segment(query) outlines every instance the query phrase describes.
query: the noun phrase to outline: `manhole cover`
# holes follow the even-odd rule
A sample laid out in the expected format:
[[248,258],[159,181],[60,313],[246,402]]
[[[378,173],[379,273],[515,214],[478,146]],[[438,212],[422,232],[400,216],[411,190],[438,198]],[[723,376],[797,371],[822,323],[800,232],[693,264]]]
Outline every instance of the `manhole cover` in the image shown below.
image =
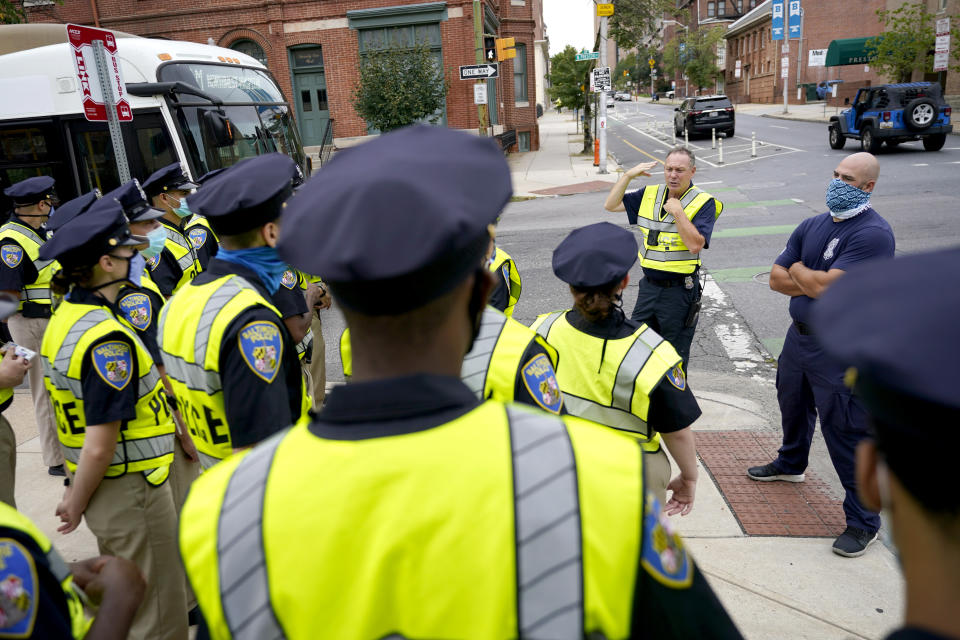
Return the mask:
[[758,283],[767,286],[769,282],[770,271],[767,271],[760,273],[753,276],[753,280]]

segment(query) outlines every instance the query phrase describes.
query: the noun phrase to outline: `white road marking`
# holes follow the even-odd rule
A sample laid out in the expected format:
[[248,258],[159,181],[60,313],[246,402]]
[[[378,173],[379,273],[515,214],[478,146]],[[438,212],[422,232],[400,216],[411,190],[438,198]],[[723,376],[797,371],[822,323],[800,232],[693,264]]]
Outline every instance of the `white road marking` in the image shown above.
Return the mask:
[[792,200],[796,203],[798,204],[802,204],[804,201],[804,200],[797,198],[789,198]]
[[719,184],[723,182],[722,180],[715,180],[717,181],[701,182],[697,182],[698,185],[706,185]]
[[742,324],[741,319],[735,308],[711,276],[707,274],[703,294],[704,302],[703,313],[715,319],[714,331],[728,357],[737,371],[743,373],[753,373],[756,377],[767,380],[769,376],[758,376],[760,366],[764,363],[765,359],[757,341],[747,327]]
[[773,128],[775,128],[787,130],[789,128],[787,127],[775,125],[769,125]]
[[917,163],[912,165],[912,166],[919,167],[925,167],[930,165],[926,163]]

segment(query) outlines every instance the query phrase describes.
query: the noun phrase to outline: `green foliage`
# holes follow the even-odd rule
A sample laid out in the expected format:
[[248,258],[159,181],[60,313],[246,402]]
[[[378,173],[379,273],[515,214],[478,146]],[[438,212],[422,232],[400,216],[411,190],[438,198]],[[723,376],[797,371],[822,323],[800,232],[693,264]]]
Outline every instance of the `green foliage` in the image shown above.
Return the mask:
[[551,85],[548,90],[551,100],[558,101],[566,108],[575,109],[580,109],[584,107],[585,92],[583,88],[589,70],[593,68],[593,61],[575,61],[576,51],[571,45],[567,45],[563,51],[554,55],[551,59],[549,79]]
[[[911,79],[913,71],[932,72],[935,43],[935,22],[938,17],[950,17],[935,15],[928,13],[924,3],[905,3],[895,9],[883,9],[875,11],[879,20],[884,26],[882,36],[869,39],[866,44],[866,49],[871,56],[877,56],[870,63],[894,81],[906,82]],[[957,19],[951,17],[951,42],[956,43],[960,33],[957,27]],[[957,61],[957,48],[955,43],[952,47],[952,60]],[[960,64],[951,64],[949,70],[960,71]]]
[[[639,89],[640,92],[649,91],[651,70],[648,62],[651,57],[655,60],[655,68],[659,67],[661,56],[660,52],[653,49],[646,49],[640,51],[639,60],[636,53],[632,53],[618,63],[614,72],[614,83],[617,88],[630,89]],[[662,76],[662,73],[658,72],[658,76]],[[626,70],[627,75],[623,76]]]
[[664,47],[663,58],[664,67],[669,75],[679,72],[686,75],[690,86],[699,89],[712,85],[721,74],[717,61],[717,47],[723,38],[725,30],[721,25],[714,27],[688,31],[671,39]]
[[443,72],[433,57],[429,45],[424,42],[411,48],[393,47],[368,51],[361,60],[359,78],[353,94],[352,104],[358,115],[379,131],[384,132],[425,120],[434,123],[440,118],[438,112],[442,107],[449,86]]
[[5,0],[0,0],[0,24],[17,24],[25,22],[25,15],[20,2]]
[[614,15],[610,17],[609,22],[608,36],[615,41],[621,49],[631,49],[637,47],[644,39],[657,31],[657,21],[663,18],[665,10],[676,8],[676,4],[671,0],[617,0]]

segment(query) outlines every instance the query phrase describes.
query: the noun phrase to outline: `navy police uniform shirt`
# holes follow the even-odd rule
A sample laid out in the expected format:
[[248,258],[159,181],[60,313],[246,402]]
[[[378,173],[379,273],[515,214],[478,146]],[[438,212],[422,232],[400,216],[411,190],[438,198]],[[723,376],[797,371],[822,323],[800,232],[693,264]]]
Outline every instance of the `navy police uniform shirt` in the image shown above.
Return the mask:
[[165,301],[163,297],[152,290],[144,287],[137,287],[127,284],[121,290],[117,299],[116,306],[118,313],[128,324],[134,328],[149,353],[157,364],[162,364],[162,357],[158,342],[158,324],[160,311]]
[[[682,388],[671,382],[670,377],[666,375],[655,388],[651,391],[647,422],[650,428],[661,433],[673,433],[689,426],[703,414],[688,384],[684,381]],[[621,339],[632,335],[642,324],[625,317],[621,311],[617,310],[601,322],[592,322],[585,318],[575,307],[566,313],[565,318],[575,329],[593,337],[611,339]]]
[[[53,573],[47,558],[34,539],[21,530],[0,526],[0,549],[3,553],[4,565],[3,577],[8,584],[8,589],[18,590],[15,598],[5,597],[0,602],[0,609],[4,622],[0,627],[0,637],[56,639],[73,639],[71,618],[63,589]],[[10,581],[14,577],[18,579],[16,583]]]
[[[716,219],[716,201],[712,197],[699,211],[691,221],[705,240],[704,249],[709,249],[710,240]],[[625,194],[622,201],[627,214],[628,222],[633,225],[637,224],[639,207],[641,203],[645,187],[636,191]],[[644,276],[655,280],[676,280],[679,274],[643,267]],[[660,213],[661,219],[673,217],[663,209]],[[666,185],[661,185],[660,188],[666,189]],[[691,182],[690,189],[694,186]]]
[[[5,238],[0,243],[0,290],[20,292],[25,285],[34,283],[38,276],[38,272],[34,264],[20,243],[11,238]],[[43,237],[43,233],[34,229],[23,220],[14,215],[9,220],[34,230],[39,235]]]
[[[221,341],[220,372],[224,396],[224,405],[233,447],[238,448],[254,445],[290,425],[299,417],[301,410],[301,383],[302,373],[295,346],[285,326],[271,309],[259,306],[244,311],[231,321]],[[283,347],[280,365],[283,369],[271,382],[267,382],[256,372],[240,352],[238,336],[241,329],[251,322],[266,322],[276,326],[281,335]],[[244,278],[267,300],[273,299],[254,272],[240,265],[213,258],[207,270],[198,275],[193,282],[202,285],[227,275],[235,274]]]
[[307,306],[304,291],[300,286],[303,277],[298,271],[287,269],[281,278],[281,283],[276,292],[272,297],[274,304],[280,312],[283,319],[300,316],[310,311]]
[[[890,225],[871,207],[856,216],[836,223],[829,212],[805,219],[792,233],[785,248],[775,260],[775,264],[787,269],[799,260],[809,269],[827,271],[834,269],[847,270],[857,264],[872,259],[893,257],[895,248],[894,236]],[[803,295],[791,297],[789,308],[792,319],[797,322],[809,323],[810,311],[815,299]]]
[[[205,269],[211,259],[216,255],[219,250],[219,246],[216,239],[210,229],[202,224],[192,226],[187,233],[188,239],[191,243],[197,256],[201,269]],[[201,217],[194,213],[194,216],[188,220],[192,222],[194,218]]]
[[503,269],[501,267],[494,276],[494,286],[489,296],[487,304],[502,312],[505,310],[509,303],[509,280],[507,275],[503,273]]

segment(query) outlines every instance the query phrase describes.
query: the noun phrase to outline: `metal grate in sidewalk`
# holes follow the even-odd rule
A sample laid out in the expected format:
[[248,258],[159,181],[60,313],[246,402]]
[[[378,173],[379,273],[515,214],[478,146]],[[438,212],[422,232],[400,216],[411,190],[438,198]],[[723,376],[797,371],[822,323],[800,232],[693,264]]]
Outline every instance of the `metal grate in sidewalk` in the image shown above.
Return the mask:
[[766,464],[776,457],[781,442],[778,435],[756,433],[752,431],[700,431],[696,433],[698,453],[705,467],[713,478],[745,533],[749,535],[809,537],[834,537],[843,532],[846,525],[841,501],[832,497],[825,482],[808,469],[804,483],[768,482],[757,482],[746,476],[746,469],[751,466]]

